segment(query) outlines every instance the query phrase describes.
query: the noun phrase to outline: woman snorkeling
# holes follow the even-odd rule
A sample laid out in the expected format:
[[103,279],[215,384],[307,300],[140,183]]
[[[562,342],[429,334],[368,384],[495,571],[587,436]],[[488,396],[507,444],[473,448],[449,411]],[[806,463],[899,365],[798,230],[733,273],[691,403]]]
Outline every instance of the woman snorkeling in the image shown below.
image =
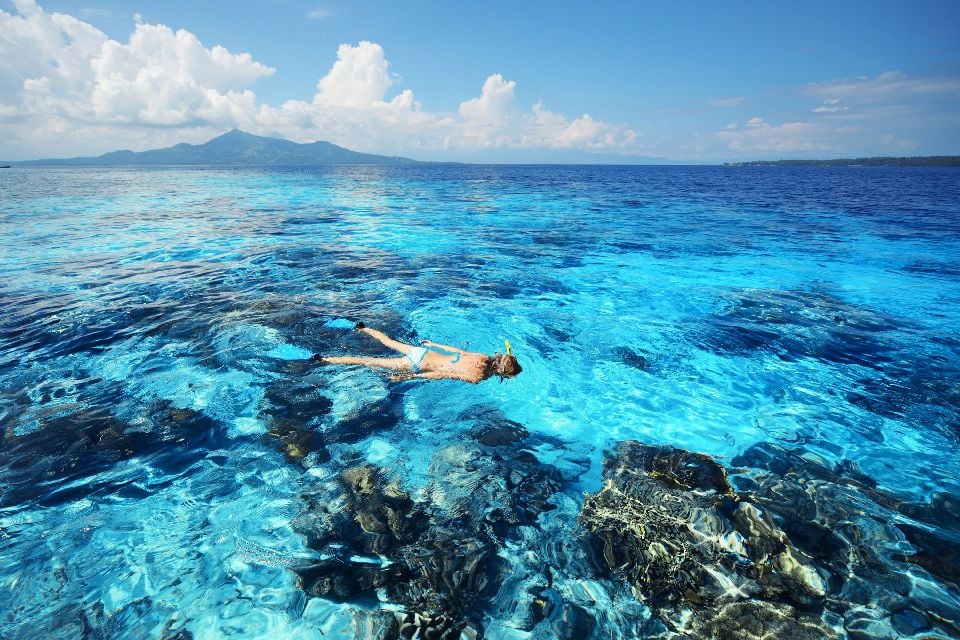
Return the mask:
[[358,321],[354,329],[374,338],[389,348],[404,355],[394,358],[353,356],[330,356],[314,355],[312,359],[323,364],[355,364],[401,372],[390,377],[396,381],[418,378],[431,380],[446,379],[459,380],[476,384],[494,376],[499,376],[501,380],[518,375],[523,370],[513,355],[509,341],[505,341],[506,353],[491,356],[481,353],[469,352],[459,348],[423,340],[420,346],[413,346],[394,340],[382,332],[365,326]]

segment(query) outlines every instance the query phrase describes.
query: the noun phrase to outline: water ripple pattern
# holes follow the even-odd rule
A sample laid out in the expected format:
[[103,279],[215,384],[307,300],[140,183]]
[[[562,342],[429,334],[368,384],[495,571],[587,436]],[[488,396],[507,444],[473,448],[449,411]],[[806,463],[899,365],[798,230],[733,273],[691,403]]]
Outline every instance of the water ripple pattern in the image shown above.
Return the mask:
[[[357,610],[397,607],[368,591],[341,597],[309,590],[307,575],[336,552],[303,532],[313,499],[337,488],[342,469],[365,464],[384,469],[415,501],[456,515],[484,485],[440,486],[470,454],[449,449],[481,421],[524,428],[533,440],[526,452],[559,470],[550,504],[503,535],[521,549],[537,527],[556,538],[542,545],[541,556],[579,576],[570,550],[583,493],[600,488],[603,454],[620,441],[632,440],[703,453],[747,477],[756,447],[775,446],[825,468],[852,470],[889,499],[871,517],[896,521],[893,503],[938,504],[956,514],[960,500],[960,172],[954,169],[699,167],[518,167],[426,165],[289,169],[9,169],[0,174],[0,580],[4,592],[0,636],[7,638],[321,638],[362,633]],[[525,371],[504,383],[393,383],[377,372],[349,367],[313,367],[303,359],[313,353],[387,355],[367,337],[323,325],[336,316],[363,321],[409,343],[424,339],[492,353],[509,340]],[[551,588],[591,616],[580,628],[600,638],[626,634],[625,620],[650,620],[649,610],[584,568],[582,576]],[[524,580],[517,573],[472,611],[471,624],[495,638],[548,637],[503,609]],[[957,602],[956,581],[913,563],[917,578],[943,602]],[[953,520],[926,519],[922,533],[960,546]],[[350,560],[387,569],[394,556],[383,550]],[[560,624],[574,614],[545,612],[549,624]],[[919,544],[899,534],[898,554]]]

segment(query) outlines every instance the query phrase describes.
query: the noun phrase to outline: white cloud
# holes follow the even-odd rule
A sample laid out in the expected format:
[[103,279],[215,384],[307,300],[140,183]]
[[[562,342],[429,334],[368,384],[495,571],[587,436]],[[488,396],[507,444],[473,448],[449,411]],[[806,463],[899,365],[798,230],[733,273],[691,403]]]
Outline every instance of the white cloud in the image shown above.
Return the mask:
[[886,72],[873,77],[862,77],[809,84],[799,89],[800,97],[818,97],[819,104],[805,110],[781,111],[778,115],[779,124],[771,124],[758,115],[750,118],[743,127],[728,127],[715,133],[714,137],[727,151],[737,155],[789,154],[797,156],[877,155],[915,151],[921,148],[916,139],[925,139],[931,153],[949,153],[960,127],[955,105],[960,97],[960,79],[947,77],[933,78],[915,78],[899,72]]
[[219,45],[207,50],[194,35],[184,30],[175,32],[163,25],[137,24],[127,45],[108,39],[89,63],[94,73],[90,104],[97,119],[165,126],[220,122],[226,116],[252,106],[255,100],[251,91],[239,89],[260,78],[271,75],[275,70],[254,61],[249,53],[234,55]]
[[[32,0],[16,0],[17,15],[0,12],[0,56],[4,61],[0,76],[0,112],[9,120],[12,112],[19,121],[15,131],[5,131],[3,137],[42,148],[45,140],[50,145],[81,143],[81,138],[104,139],[104,127],[111,125],[168,126],[191,126],[219,123],[253,107],[253,93],[242,88],[274,70],[254,61],[249,54],[234,55],[219,45],[208,50],[189,31],[174,31],[162,25],[137,24],[127,44],[112,40],[91,25],[64,14],[43,12]],[[122,137],[121,131],[114,131],[114,137]]]
[[735,97],[708,100],[708,104],[715,107],[722,108],[729,108],[743,106],[747,99],[743,96],[737,96]]
[[831,151],[836,146],[820,137],[821,131],[811,123],[801,122],[786,122],[779,125],[771,125],[758,116],[748,120],[744,128],[728,128],[715,134],[716,138],[726,145],[729,150],[737,153],[798,152]]
[[514,92],[516,85],[515,81],[505,81],[500,74],[494,74],[487,78],[481,90],[480,96],[461,103],[458,110],[459,114],[466,120],[486,124],[495,124],[509,118],[516,109],[516,100]]
[[839,104],[840,99],[836,98],[825,98],[822,104],[812,110],[816,113],[843,113],[849,110],[848,106]]
[[849,106],[839,104],[841,103],[840,98],[825,97],[819,106],[815,107],[812,111],[815,113],[831,113],[833,114],[849,112]]
[[825,82],[808,84],[804,91],[809,94],[838,101],[842,99],[847,101],[870,102],[881,100],[888,101],[892,99],[907,99],[912,97],[951,94],[960,93],[960,79],[953,77],[931,77],[921,78],[911,77],[899,71],[888,71],[874,77],[862,76]]
[[320,20],[329,16],[331,12],[325,8],[318,7],[312,9],[307,12],[306,17],[312,20]]
[[635,131],[614,126],[597,120],[586,114],[572,121],[547,110],[539,102],[533,106],[531,121],[530,116],[525,116],[527,123],[525,127],[528,132],[520,146],[533,147],[563,148],[570,149],[579,148],[595,150],[614,150],[619,149],[628,150],[636,146],[639,136]]
[[388,72],[389,64],[380,45],[363,40],[356,47],[345,44],[339,46],[337,53],[338,59],[327,74],[318,83],[314,103],[321,104],[354,107],[369,107],[383,101],[386,92],[393,82]]
[[272,105],[259,103],[251,88],[257,80],[274,74],[274,69],[257,61],[248,53],[235,54],[220,46],[207,47],[191,32],[137,21],[127,43],[117,42],[83,21],[64,14],[44,12],[33,0],[15,0],[16,14],[0,13],[0,145],[21,155],[65,156],[80,153],[97,153],[117,147],[147,148],[179,141],[201,141],[231,127],[303,141],[322,139],[359,150],[415,154],[419,150],[467,150],[509,148],[544,148],[637,153],[640,148],[636,132],[585,115],[571,120],[538,104],[524,109],[516,97],[516,83],[496,73],[483,82],[479,96],[463,101],[456,113],[426,112],[409,89],[395,90],[399,78],[391,72],[382,46],[369,41],[341,45],[330,69],[319,79],[313,99]]
[[404,90],[388,101],[387,90],[394,83],[381,46],[362,41],[357,46],[343,45],[338,49],[338,60],[318,84],[318,91],[312,102],[289,101],[278,108],[262,106],[253,129],[274,132],[298,140],[324,139],[353,148],[401,152],[405,150],[459,150],[546,148],[619,151],[627,153],[636,151],[638,136],[634,131],[596,120],[587,114],[572,120],[548,110],[539,102],[527,111],[521,107],[515,94],[516,83],[494,73],[485,80],[477,97],[463,101],[454,115],[425,111],[410,90]]

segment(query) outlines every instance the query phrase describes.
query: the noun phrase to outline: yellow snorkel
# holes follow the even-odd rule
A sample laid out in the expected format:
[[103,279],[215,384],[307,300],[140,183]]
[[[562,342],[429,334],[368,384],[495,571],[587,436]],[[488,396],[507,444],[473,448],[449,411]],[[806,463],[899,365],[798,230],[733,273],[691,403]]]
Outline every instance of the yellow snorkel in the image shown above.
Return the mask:
[[510,341],[506,339],[505,338],[504,342],[506,350],[506,355],[512,355],[512,347]]

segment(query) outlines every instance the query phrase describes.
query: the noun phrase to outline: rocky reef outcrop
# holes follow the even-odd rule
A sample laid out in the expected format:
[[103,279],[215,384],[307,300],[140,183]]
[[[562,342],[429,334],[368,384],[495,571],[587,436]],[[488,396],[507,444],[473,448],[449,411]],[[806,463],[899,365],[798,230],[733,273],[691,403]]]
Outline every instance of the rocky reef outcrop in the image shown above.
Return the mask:
[[[388,470],[369,463],[350,466],[305,494],[306,507],[294,524],[322,559],[297,570],[299,584],[308,594],[344,602],[378,601],[398,612],[358,613],[356,637],[384,639],[483,637],[483,621],[508,572],[503,550],[523,536],[520,529],[534,525],[540,515],[555,508],[550,501],[563,480],[563,471],[543,462],[519,444],[530,436],[520,425],[503,421],[480,425],[463,442],[435,451],[430,481],[413,495]],[[548,616],[541,611],[538,622]]]
[[[749,619],[765,633],[776,630],[776,637],[831,637],[830,631],[816,617],[798,614],[796,607],[814,610],[822,606],[827,586],[810,562],[763,511],[737,495],[727,479],[725,469],[707,456],[665,446],[659,447],[628,441],[619,443],[615,454],[605,460],[604,486],[598,493],[586,496],[580,517],[581,524],[593,533],[597,551],[611,571],[631,584],[636,595],[649,604],[671,631],[717,637],[726,623],[740,625],[739,619]],[[771,602],[772,609],[760,611],[763,602]]]
[[[739,465],[728,470],[707,456],[669,447],[625,441],[605,459],[603,488],[585,497],[579,520],[587,531],[599,565],[630,586],[634,595],[649,605],[663,625],[658,637],[691,638],[891,638],[931,630],[956,635],[959,610],[955,594],[930,588],[929,576],[910,570],[936,556],[940,565],[928,571],[950,585],[951,559],[956,560],[945,541],[928,527],[890,522],[889,509],[932,521],[951,517],[950,501],[928,506],[905,503],[881,491],[848,464],[829,469],[780,448],[762,444],[733,460]],[[890,553],[907,539],[914,545],[909,554]]]

